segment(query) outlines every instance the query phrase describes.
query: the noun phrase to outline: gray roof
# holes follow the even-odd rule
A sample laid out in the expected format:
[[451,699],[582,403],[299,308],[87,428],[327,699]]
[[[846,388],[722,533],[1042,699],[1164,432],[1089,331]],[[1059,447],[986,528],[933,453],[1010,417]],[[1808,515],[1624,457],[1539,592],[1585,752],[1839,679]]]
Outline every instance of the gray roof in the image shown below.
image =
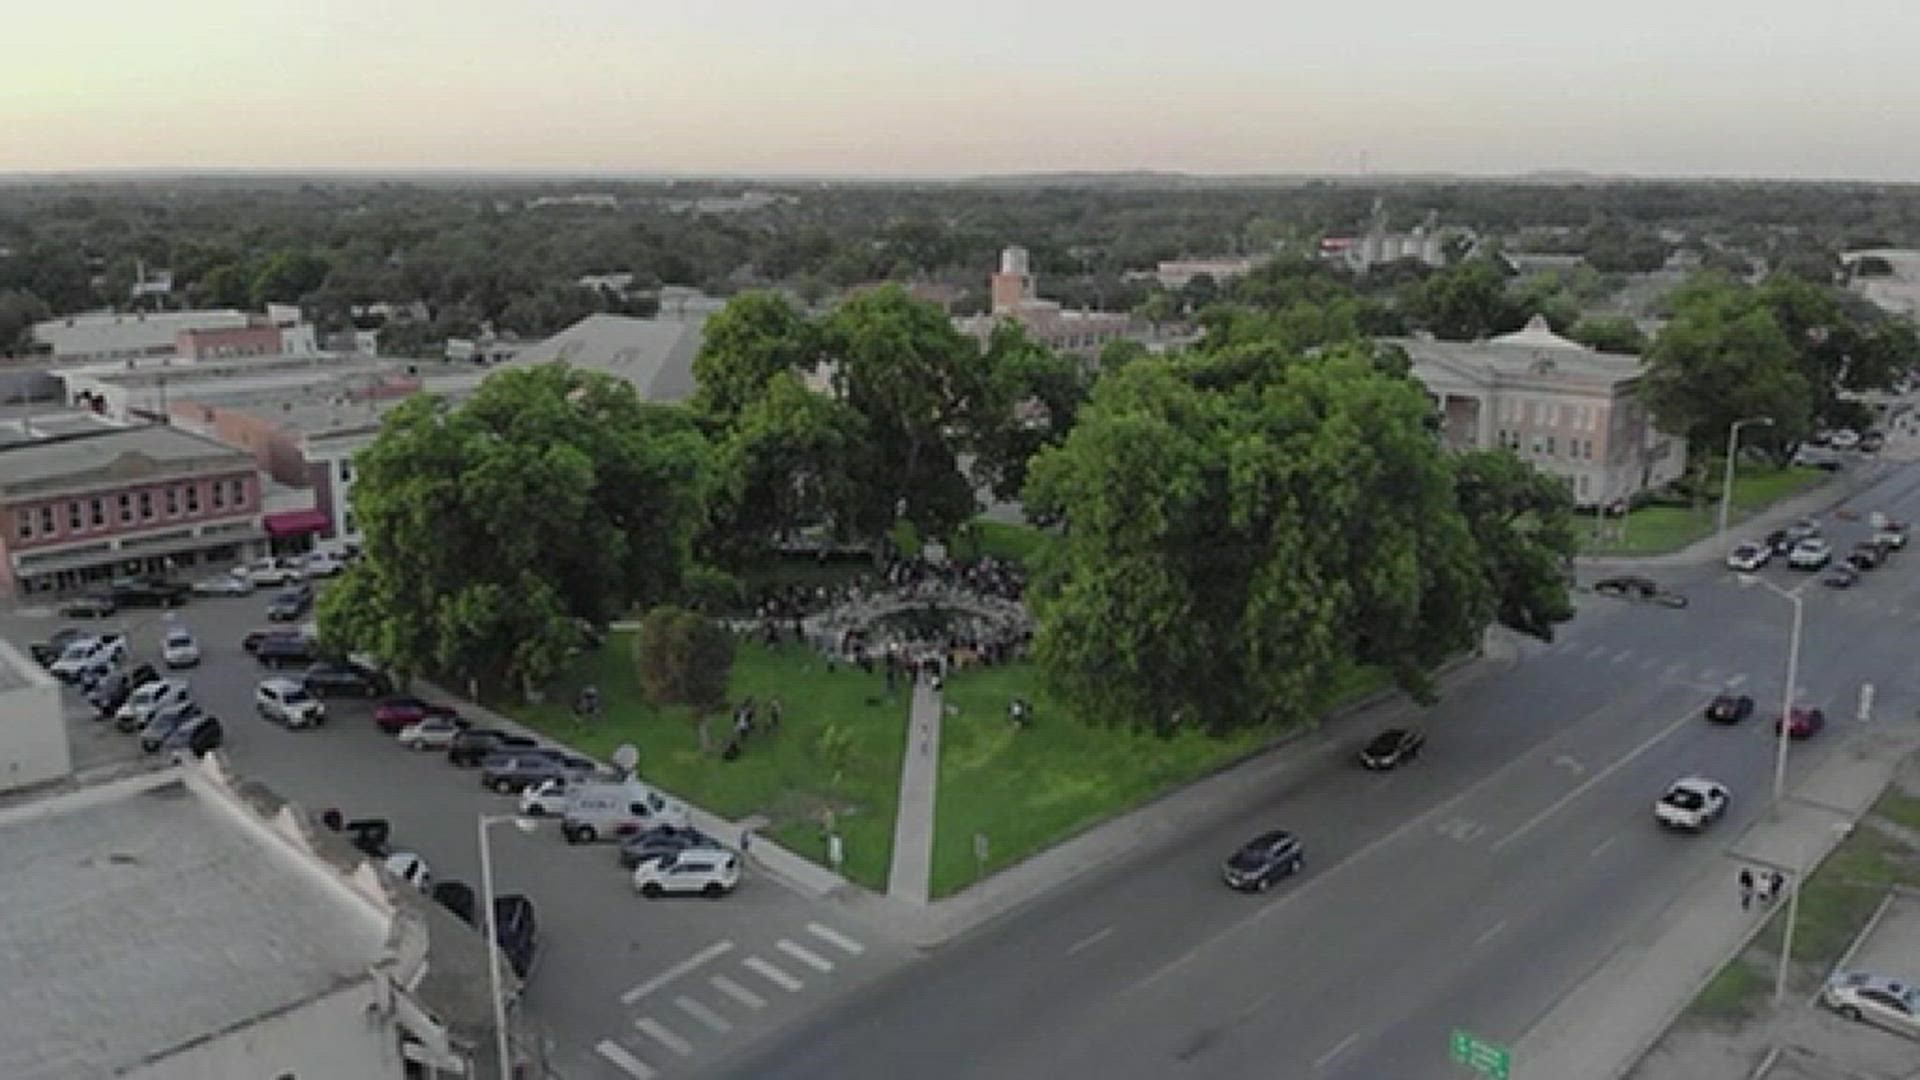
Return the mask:
[[503,366],[520,366],[561,361],[577,367],[620,377],[632,383],[643,399],[658,402],[679,402],[690,398],[696,388],[691,366],[700,346],[706,311],[692,309],[685,315],[646,319],[610,314],[593,314],[548,339],[523,350]]
[[0,969],[0,1076],[21,1080],[109,1076],[213,1032],[318,997],[365,975],[386,954],[389,923],[374,907],[350,902],[309,866],[176,777],[158,785],[114,792],[90,790],[0,812]]
[[248,323],[248,314],[234,309],[205,310],[149,313],[91,313],[44,321],[33,325],[34,337],[49,346],[56,357],[79,356],[104,356],[172,349],[179,330],[245,327]]
[[209,438],[166,425],[148,425],[0,447],[0,495],[64,490],[112,482],[190,475],[213,468],[252,466],[253,459],[245,452]]
[[1448,369],[1456,376],[1488,384],[1518,380],[1535,381],[1543,379],[1601,389],[1640,377],[1645,363],[1640,357],[1600,352],[1554,334],[1537,315],[1524,330],[1486,340],[1467,342],[1444,341],[1428,338],[1396,338],[1388,340],[1404,349],[1417,368],[1427,364]]

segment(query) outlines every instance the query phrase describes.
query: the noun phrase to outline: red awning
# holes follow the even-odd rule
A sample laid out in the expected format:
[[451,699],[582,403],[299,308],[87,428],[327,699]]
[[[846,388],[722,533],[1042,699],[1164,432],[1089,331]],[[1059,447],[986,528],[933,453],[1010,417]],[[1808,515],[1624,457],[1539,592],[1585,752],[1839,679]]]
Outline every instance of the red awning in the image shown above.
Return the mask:
[[326,531],[331,525],[328,515],[324,511],[310,509],[269,514],[264,516],[262,523],[269,536],[275,539]]

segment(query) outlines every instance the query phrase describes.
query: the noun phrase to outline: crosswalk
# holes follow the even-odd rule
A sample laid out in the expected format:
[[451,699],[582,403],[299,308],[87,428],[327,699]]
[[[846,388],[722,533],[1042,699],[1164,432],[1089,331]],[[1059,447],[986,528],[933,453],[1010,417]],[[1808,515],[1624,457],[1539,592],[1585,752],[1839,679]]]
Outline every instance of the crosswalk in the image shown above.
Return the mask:
[[867,946],[841,930],[816,922],[808,922],[797,932],[774,939],[767,948],[750,951],[731,941],[715,942],[621,995],[621,1003],[644,1011],[632,1018],[630,1031],[600,1040],[595,1049],[600,1059],[615,1071],[611,1074],[637,1080],[651,1080],[698,1058],[704,1041],[719,1040],[776,1003],[788,1000],[826,981],[867,954]]
[[1562,639],[1540,650],[1540,655],[1573,656],[1589,664],[1628,668],[1649,673],[1658,670],[1660,680],[1688,685],[1720,687],[1745,685],[1752,678],[1749,673],[1719,666],[1669,662],[1662,656],[1643,654],[1631,646],[1591,645],[1576,640]]

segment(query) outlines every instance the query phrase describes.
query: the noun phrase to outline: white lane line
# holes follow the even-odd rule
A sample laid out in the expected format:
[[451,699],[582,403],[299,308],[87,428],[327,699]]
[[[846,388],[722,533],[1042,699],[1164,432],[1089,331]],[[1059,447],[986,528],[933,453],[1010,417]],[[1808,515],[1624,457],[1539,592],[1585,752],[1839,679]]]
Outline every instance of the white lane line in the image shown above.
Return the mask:
[[1736,688],[1745,684],[1748,680],[1748,674],[1743,672],[1731,676],[1727,681],[1726,685],[1730,688]]
[[596,1046],[596,1052],[635,1080],[648,1080],[656,1075],[655,1071],[619,1044],[610,1040],[602,1040]]
[[1668,680],[1676,679],[1685,669],[1685,665],[1681,663],[1672,663],[1664,670],[1664,678]]
[[1477,936],[1475,943],[1476,948],[1486,944],[1506,928],[1507,922],[1503,920]]
[[776,948],[790,956],[822,972],[831,972],[835,965],[825,958],[795,943],[785,939],[781,939],[776,942]]
[[1714,683],[1718,676],[1719,669],[1712,667],[1703,667],[1700,671],[1699,676],[1699,680],[1704,683]]
[[1650,656],[1643,659],[1640,665],[1642,670],[1650,670],[1660,664],[1658,657]]
[[1599,856],[1614,843],[1616,838],[1610,837],[1597,844],[1590,852],[1590,858]]
[[1494,842],[1490,847],[1492,851],[1497,851],[1528,833],[1570,803],[1685,725],[1693,721],[1696,714],[1707,703],[1703,702],[1684,713],[1675,721],[1650,737],[1625,755],[1592,776],[1503,838]]
[[1113,933],[1113,927],[1108,926],[1077,942],[1068,949],[1065,955],[1071,956],[1103,940]]
[[1617,665],[1627,662],[1634,655],[1634,651],[1630,649],[1622,649],[1615,654],[1612,659],[1612,663]]
[[763,998],[725,976],[715,975],[708,980],[714,988],[749,1008],[756,1010],[763,1008],[767,1002]]
[[675,998],[675,1004],[682,1010],[718,1034],[724,1034],[731,1030],[733,1025],[718,1013],[696,1000],[682,995]]
[[643,997],[733,949],[733,943],[729,940],[717,942],[684,961],[673,966],[654,978],[623,993],[620,998],[622,1005],[631,1005]]
[[743,960],[744,965],[775,984],[791,992],[797,992],[803,988],[803,983],[767,961],[756,956]]
[[1313,1067],[1320,1070],[1346,1050],[1351,1047],[1353,1043],[1357,1041],[1358,1033],[1356,1032],[1349,1035],[1338,1044],[1315,1060]]
[[634,1021],[635,1027],[682,1057],[692,1056],[694,1050],[692,1044],[658,1022],[648,1017],[642,1017]]
[[822,924],[809,922],[805,927],[809,932],[852,955],[860,955],[866,949],[861,943]]
[[1593,660],[1605,654],[1609,651],[1608,646],[1600,645],[1592,648],[1587,654],[1586,659]]

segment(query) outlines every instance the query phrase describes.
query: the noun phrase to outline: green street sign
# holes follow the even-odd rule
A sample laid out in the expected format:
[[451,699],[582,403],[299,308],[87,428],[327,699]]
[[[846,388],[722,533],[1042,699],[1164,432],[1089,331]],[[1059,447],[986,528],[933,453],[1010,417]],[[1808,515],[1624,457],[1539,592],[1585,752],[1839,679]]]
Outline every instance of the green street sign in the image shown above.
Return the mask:
[[1509,1049],[1490,1042],[1463,1030],[1456,1029],[1450,1034],[1449,1047],[1452,1060],[1494,1080],[1509,1080],[1511,1067],[1511,1053]]

